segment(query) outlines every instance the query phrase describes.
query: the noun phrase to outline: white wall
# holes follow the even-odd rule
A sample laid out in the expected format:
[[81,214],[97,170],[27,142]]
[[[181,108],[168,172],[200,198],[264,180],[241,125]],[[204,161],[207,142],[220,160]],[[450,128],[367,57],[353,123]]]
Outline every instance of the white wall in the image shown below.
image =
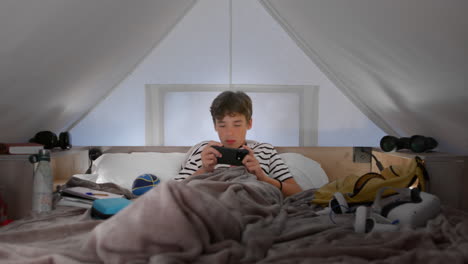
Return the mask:
[[[211,92],[171,92],[164,95],[167,101],[164,105],[164,126],[164,145],[171,146],[188,146],[198,142],[210,139],[219,141],[217,133],[213,128],[214,127],[211,115],[209,114],[208,107],[219,92]],[[301,137],[300,116],[300,93],[276,93],[272,92],[264,93],[246,91],[252,101],[254,107],[252,116],[253,124],[252,128],[248,132],[249,138],[253,138],[261,142],[267,142],[277,146],[299,146]],[[191,131],[182,135],[174,132],[187,131],[186,127],[196,127],[196,131]],[[180,106],[181,101],[190,111],[181,111]],[[279,108],[284,110],[278,112]],[[199,115],[196,117],[192,116],[195,114]],[[272,118],[272,113],[276,113]]]
[[[145,145],[145,84],[229,84],[229,0],[199,0],[197,4],[175,28],[129,76],[117,86],[111,94],[91,111],[88,115],[71,130],[73,145]],[[298,85],[320,85],[319,100],[319,132],[318,145],[323,146],[351,146],[355,145],[376,146],[384,133],[356,108],[321,72],[297,46],[257,1],[248,0],[233,0],[232,82],[239,84],[275,84]]]

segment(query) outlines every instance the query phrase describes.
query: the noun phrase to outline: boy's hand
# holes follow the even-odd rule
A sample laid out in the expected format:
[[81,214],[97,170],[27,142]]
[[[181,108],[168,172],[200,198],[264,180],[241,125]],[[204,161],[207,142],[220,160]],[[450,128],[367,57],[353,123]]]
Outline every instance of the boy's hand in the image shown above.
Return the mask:
[[202,167],[205,173],[206,172],[210,172],[214,171],[214,169],[217,163],[217,157],[221,157],[221,153],[211,146],[221,146],[223,145],[219,142],[214,141],[210,141],[206,147],[205,147],[201,153]]
[[249,172],[257,176],[257,179],[262,181],[266,178],[268,177],[264,172],[260,165],[259,161],[258,161],[254,155],[254,154],[253,150],[246,145],[245,144],[242,148],[249,150],[249,154],[245,156],[243,160],[242,161],[243,164]]

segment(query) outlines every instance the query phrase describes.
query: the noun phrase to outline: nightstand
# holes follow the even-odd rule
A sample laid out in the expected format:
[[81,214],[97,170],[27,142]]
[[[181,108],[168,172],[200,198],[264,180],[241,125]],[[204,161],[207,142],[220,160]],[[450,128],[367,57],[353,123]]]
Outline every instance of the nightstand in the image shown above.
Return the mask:
[[8,218],[14,220],[27,216],[30,212],[32,204],[32,194],[33,174],[34,166],[28,161],[29,155],[0,155],[0,189],[3,190],[3,199],[6,203],[8,207]]
[[[32,207],[32,197],[33,185],[34,165],[29,162],[29,155],[0,155],[0,190],[3,190],[3,200],[8,204],[8,219],[15,220],[25,217],[29,215]],[[54,178],[54,191],[58,184],[64,184],[74,174],[84,173],[88,167],[88,153],[87,148],[82,147],[64,151],[58,150],[53,150],[51,154],[51,167]]]

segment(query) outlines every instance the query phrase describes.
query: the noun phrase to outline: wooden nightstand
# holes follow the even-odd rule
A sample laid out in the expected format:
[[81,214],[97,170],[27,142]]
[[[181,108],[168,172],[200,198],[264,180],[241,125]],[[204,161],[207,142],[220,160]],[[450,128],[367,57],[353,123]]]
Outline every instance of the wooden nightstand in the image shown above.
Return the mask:
[[[30,163],[28,159],[30,155],[0,155],[0,190],[3,190],[3,200],[8,204],[8,218],[14,220],[22,218],[29,215],[32,207],[32,195],[33,185],[34,165]],[[74,174],[84,173],[88,167],[87,148],[77,148],[66,151],[53,150],[51,154],[51,166],[54,179],[54,191],[57,184],[63,184]]]
[[[374,149],[373,153],[380,161],[384,167],[391,165],[401,165],[408,164],[415,156],[419,156],[424,162],[429,175],[430,180],[428,186],[428,191],[433,194],[439,197],[442,203],[463,210],[468,211],[468,193],[465,191],[468,186],[468,156],[456,155],[445,153],[436,152],[420,153],[413,153],[408,151],[388,152],[383,152],[378,149]],[[377,172],[378,170],[373,159],[372,162],[372,170]]]
[[8,218],[14,220],[21,218],[29,214],[32,204],[32,200],[33,166],[28,159],[29,155],[0,155],[0,189],[4,190],[3,199],[6,203],[8,207]]

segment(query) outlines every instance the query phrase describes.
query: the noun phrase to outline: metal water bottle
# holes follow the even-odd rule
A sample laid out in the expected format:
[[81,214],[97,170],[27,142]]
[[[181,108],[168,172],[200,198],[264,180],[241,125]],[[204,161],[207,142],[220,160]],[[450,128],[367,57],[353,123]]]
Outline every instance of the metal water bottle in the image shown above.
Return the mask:
[[44,149],[40,150],[38,154],[32,155],[28,158],[32,164],[38,163],[34,171],[33,189],[32,202],[32,209],[33,213],[43,213],[48,212],[52,210],[53,188],[53,180],[52,171],[50,165],[50,150]]

